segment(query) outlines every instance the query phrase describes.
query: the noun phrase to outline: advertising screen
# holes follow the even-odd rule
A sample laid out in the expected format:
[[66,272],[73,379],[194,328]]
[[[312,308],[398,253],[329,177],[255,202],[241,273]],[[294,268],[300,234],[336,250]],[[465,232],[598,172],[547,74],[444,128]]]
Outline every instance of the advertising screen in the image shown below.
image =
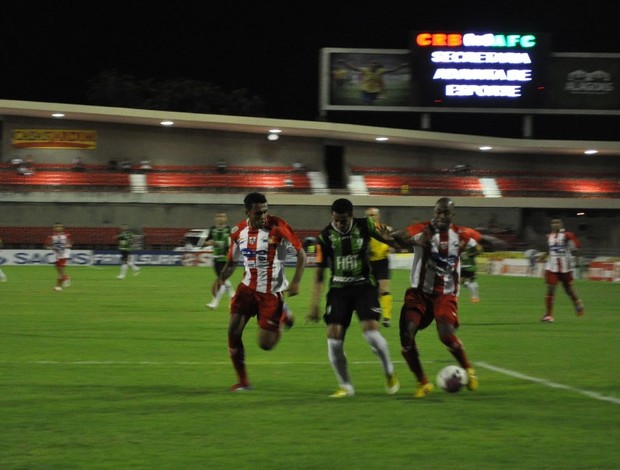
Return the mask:
[[321,52],[321,63],[320,110],[360,111],[412,111],[410,50],[401,50],[323,48]]
[[412,90],[412,105],[420,107],[447,108],[536,108],[541,106],[545,91],[545,62],[548,55],[548,45],[547,36],[543,34],[521,33],[508,34],[489,32],[440,32],[416,31],[411,34]]

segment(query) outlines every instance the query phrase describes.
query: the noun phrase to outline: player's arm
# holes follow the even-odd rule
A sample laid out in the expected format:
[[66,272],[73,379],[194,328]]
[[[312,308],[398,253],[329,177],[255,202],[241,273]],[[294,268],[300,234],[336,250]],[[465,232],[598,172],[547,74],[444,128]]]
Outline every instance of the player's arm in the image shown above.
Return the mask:
[[393,228],[386,225],[376,223],[369,217],[370,236],[380,242],[389,245],[390,247],[399,248],[400,244],[392,237]]
[[299,248],[297,251],[295,272],[290,284],[287,290],[289,296],[293,296],[298,294],[303,273],[305,269],[307,256],[303,248]]
[[310,311],[306,318],[306,322],[318,322],[320,317],[320,312],[319,305],[321,300],[325,276],[325,270],[326,264],[324,258],[324,246],[319,242],[316,246],[316,266],[314,270],[314,275],[310,303]]
[[424,246],[428,244],[436,232],[435,227],[430,223],[421,223],[396,230],[392,232],[392,237],[400,243],[403,248],[411,248],[416,245],[420,246]]
[[320,317],[320,310],[319,305],[321,300],[324,282],[325,274],[325,269],[321,266],[317,266],[315,269],[311,296],[310,307],[310,312],[306,317],[306,321],[313,322],[318,322]]
[[576,236],[571,232],[567,232],[568,244],[568,246],[572,255],[576,257],[580,257],[582,254],[580,243]]
[[473,258],[479,255],[483,252],[483,246],[478,243],[477,243],[473,246],[469,246],[467,249],[467,255],[471,258]]

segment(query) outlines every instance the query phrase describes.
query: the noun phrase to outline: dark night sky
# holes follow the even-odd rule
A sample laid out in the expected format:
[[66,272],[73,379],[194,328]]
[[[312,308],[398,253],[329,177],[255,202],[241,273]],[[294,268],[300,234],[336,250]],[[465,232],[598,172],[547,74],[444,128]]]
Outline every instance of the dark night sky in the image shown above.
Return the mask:
[[0,98],[51,102],[82,103],[87,80],[110,68],[140,78],[189,78],[212,83],[228,90],[246,88],[266,100],[268,117],[313,120],[317,117],[319,49],[326,47],[408,49],[409,33],[415,30],[440,30],[550,33],[552,52],[620,52],[620,44],[615,15],[599,5],[604,2],[584,2],[572,10],[567,2],[518,1],[508,2],[433,2],[435,7],[412,1],[410,6],[403,6],[403,1],[355,2],[317,0],[312,2],[276,1],[207,1],[147,2],[110,0],[105,2],[71,1],[43,2],[15,2],[2,6]]

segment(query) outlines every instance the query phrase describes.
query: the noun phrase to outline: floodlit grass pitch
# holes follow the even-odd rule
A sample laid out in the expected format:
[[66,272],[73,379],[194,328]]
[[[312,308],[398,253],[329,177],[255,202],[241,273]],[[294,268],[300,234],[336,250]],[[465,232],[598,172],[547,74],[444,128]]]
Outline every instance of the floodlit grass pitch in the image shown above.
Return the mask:
[[[335,400],[326,397],[337,385],[327,359],[324,325],[304,324],[313,270],[306,270],[302,295],[288,299],[298,321],[273,352],[265,352],[256,347],[256,323],[250,322],[244,337],[253,392],[232,394],[226,390],[235,380],[226,343],[227,312],[224,301],[216,312],[205,309],[214,272],[209,268],[143,268],[140,276],[117,280],[118,268],[69,268],[73,285],[60,293],[52,292],[55,275],[52,267],[3,267],[10,280],[0,285],[0,469],[133,468],[285,469],[352,468],[378,469],[411,467],[477,469],[548,469],[617,468],[620,457],[620,380],[617,372],[620,354],[620,285],[578,280],[576,286],[586,303],[586,316],[577,319],[564,292],[558,289],[555,324],[542,324],[544,286],[542,279],[479,276],[482,302],[471,305],[467,291],[462,291],[459,334],[480,376],[480,390],[453,394],[437,391],[424,399],[412,399],[415,382],[400,356],[397,328],[384,329],[402,386],[395,396],[386,395],[380,366],[362,337],[356,320],[347,334],[346,350],[357,395],[351,399]],[[431,328],[418,335],[423,363],[430,377],[453,361]],[[407,282],[407,271],[392,271],[396,317]]]

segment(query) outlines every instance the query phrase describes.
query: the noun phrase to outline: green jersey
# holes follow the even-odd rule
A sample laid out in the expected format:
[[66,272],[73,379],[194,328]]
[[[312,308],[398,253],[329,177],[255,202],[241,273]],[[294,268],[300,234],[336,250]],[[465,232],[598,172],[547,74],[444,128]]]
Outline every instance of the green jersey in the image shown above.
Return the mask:
[[372,274],[369,258],[368,244],[373,234],[378,233],[375,223],[369,218],[353,218],[351,227],[346,233],[342,233],[335,229],[331,224],[324,228],[318,237],[317,252],[317,263],[322,267],[327,267],[331,268],[330,288],[339,288],[356,285],[365,284],[376,286],[376,280]]
[[229,249],[231,229],[228,225],[222,226],[211,226],[207,240],[213,242],[213,253],[214,261],[226,261],[226,257]]
[[124,231],[119,233],[117,237],[119,250],[124,251],[131,251],[133,244],[133,233],[129,231]]
[[473,273],[477,272],[477,266],[475,257],[477,256],[478,252],[474,251],[466,250],[461,253],[461,271]]

